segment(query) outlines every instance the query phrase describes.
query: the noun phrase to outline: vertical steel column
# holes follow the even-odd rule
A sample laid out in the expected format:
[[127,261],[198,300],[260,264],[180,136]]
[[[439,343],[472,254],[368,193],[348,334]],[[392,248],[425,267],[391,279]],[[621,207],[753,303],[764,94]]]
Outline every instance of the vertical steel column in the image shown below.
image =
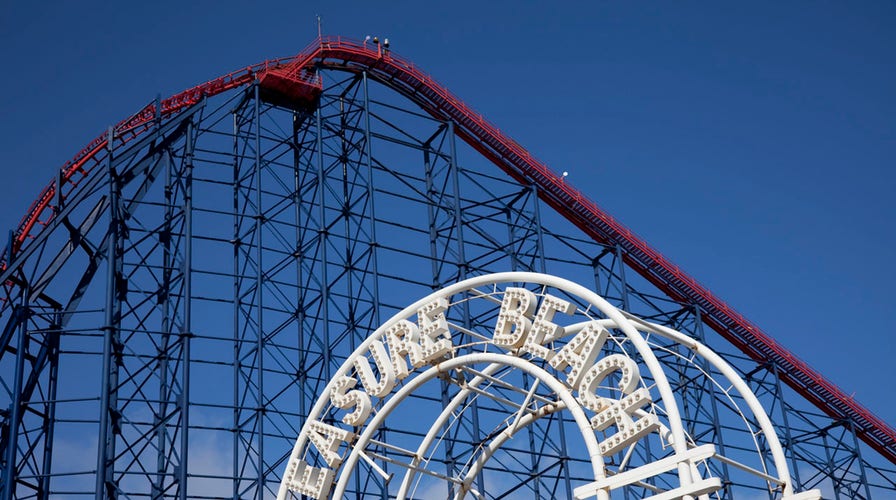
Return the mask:
[[[458,272],[457,280],[461,281],[467,278],[468,264],[465,255],[465,243],[463,235],[463,223],[460,192],[460,175],[456,152],[456,140],[454,122],[447,121],[447,130],[449,145],[449,169],[452,180],[454,211],[455,235],[457,240],[458,250],[457,260]],[[480,425],[479,420],[479,407],[477,399],[473,399],[471,406],[472,415],[473,440],[478,441],[482,440],[479,434]],[[472,327],[471,315],[468,302],[464,301],[462,307],[464,327],[469,331]],[[479,491],[485,491],[484,474],[478,473],[476,480]]]
[[[544,242],[544,234],[542,226],[542,220],[540,208],[541,201],[538,195],[538,186],[532,183],[529,188],[532,190],[533,208],[535,219],[537,240],[536,242],[538,255],[539,267],[538,272],[547,273],[547,269]],[[563,458],[562,467],[564,489],[567,493],[567,498],[571,500],[573,497],[573,490],[569,462],[569,456],[564,420],[564,413],[560,412],[557,416],[559,423],[558,427],[560,443],[560,451]]]
[[[615,299],[611,293],[611,288],[614,277],[613,268],[613,264],[606,267],[606,283],[602,289],[600,285],[600,268],[604,259],[608,254],[613,256],[612,262],[615,262],[616,256],[614,248],[601,245],[602,249],[592,260],[592,265],[595,276],[595,283],[596,289],[600,295],[610,300]],[[615,302],[621,306],[621,298]]]
[[[625,263],[623,257],[623,252],[621,246],[617,244],[615,247],[615,263],[618,270],[618,275],[623,311],[632,312],[628,290],[628,285],[625,273]],[[649,440],[644,441],[646,457],[647,462],[654,459]],[[625,489],[623,493],[626,499],[630,498],[630,493],[629,489]],[[612,277],[612,268],[608,277],[608,282]]]
[[15,370],[14,375],[12,400],[10,408],[10,413],[4,474],[4,481],[2,495],[2,500],[12,500],[15,496],[17,477],[17,456],[22,407],[21,394],[24,374],[26,353],[26,345],[28,334],[27,324],[29,315],[29,294],[26,286],[22,291],[20,306],[16,307],[13,313],[17,317],[19,329],[19,337],[16,347]]
[[322,107],[318,107],[316,111],[316,121],[317,135],[316,139],[317,157],[318,205],[319,221],[318,240],[321,262],[321,316],[323,327],[323,341],[324,349],[322,354],[323,364],[323,375],[326,380],[332,379],[331,354],[332,348],[331,344],[329,314],[329,304],[328,257],[328,229],[326,225],[326,179],[324,166]]
[[[534,421],[532,425],[527,425],[526,433],[528,437],[527,442],[529,449],[531,471],[533,475],[539,469],[539,455],[536,444],[535,424]],[[533,498],[541,498],[541,477],[537,478],[533,478]],[[523,386],[527,388],[529,387],[529,378],[528,374],[524,373],[522,374]],[[546,418],[550,419],[553,417],[549,416]],[[534,383],[538,383],[537,379]],[[562,428],[562,422],[560,426]]]
[[179,399],[181,415],[180,444],[180,464],[177,481],[179,482],[178,496],[179,500],[186,500],[188,495],[189,445],[191,370],[192,308],[192,251],[193,229],[193,173],[194,145],[193,124],[192,120],[187,124],[185,150],[185,160],[186,164],[184,198],[184,239],[183,272],[184,279],[183,290],[183,320],[181,333],[182,353],[182,393]]
[[621,297],[624,310],[631,313],[632,312],[630,305],[628,290],[628,286],[625,274],[625,265],[621,246],[617,244],[615,247],[616,263],[619,270],[619,276],[621,287]]
[[[457,280],[461,281],[467,278],[468,264],[465,257],[465,244],[463,236],[463,224],[461,206],[460,191],[459,170],[456,160],[456,147],[454,123],[450,121],[447,123],[448,127],[450,155],[450,170],[452,177],[454,204],[454,211],[455,227],[458,250],[457,262],[458,270],[458,275]],[[468,314],[465,310],[466,318],[468,318]]]
[[[869,486],[865,474],[864,463],[862,459],[853,421],[849,419],[832,420],[832,424],[825,428],[825,436],[830,436],[833,442],[829,447],[825,439],[825,446],[831,455],[832,464],[836,467],[831,470],[832,479],[838,486],[839,490],[844,491],[847,498],[868,498],[859,492],[863,490],[869,491]],[[853,471],[857,462],[859,471]]]
[[[534,214],[535,218],[537,239],[536,244],[538,254],[539,268],[537,271],[543,273],[547,273],[546,259],[545,254],[544,237],[540,207],[541,203],[538,192],[538,187],[534,184],[530,184],[530,188],[532,192]],[[571,491],[568,487],[567,491]]]
[[871,498],[871,488],[868,484],[868,475],[865,469],[865,460],[862,459],[862,449],[859,445],[859,438],[856,434],[856,429],[855,424],[851,419],[847,421],[849,428],[849,432],[852,436],[853,444],[855,451],[856,460],[859,464],[859,482],[865,491],[865,498]]
[[377,239],[376,226],[375,195],[373,180],[371,128],[370,121],[370,108],[368,78],[366,71],[362,73],[364,94],[365,132],[367,183],[370,225],[370,236],[371,268],[373,276],[374,321],[376,325],[382,324],[379,291],[379,281],[377,249],[379,244]]
[[800,479],[799,465],[796,459],[797,454],[795,450],[796,443],[793,438],[788,417],[788,413],[780,380],[778,367],[776,363],[772,362],[770,367],[774,380],[775,393],[774,395],[778,402],[781,411],[782,421],[784,432],[784,441],[783,446],[789,456],[791,472],[795,487],[802,487],[803,485]]
[[[260,107],[259,88],[256,82],[243,93],[243,99],[233,111],[233,354],[233,498],[256,497],[263,495],[264,473],[264,373],[263,296],[264,274],[262,266],[262,234],[263,214],[261,185],[262,179]],[[245,134],[241,129],[245,125]]]
[[[351,220],[351,204],[349,184],[349,155],[348,142],[346,136],[347,123],[346,116],[346,95],[348,88],[339,95],[339,131],[338,136],[340,141],[338,161],[341,167],[342,197],[339,208],[339,215],[336,219],[342,218],[344,243],[343,274],[346,286],[347,306],[347,313],[346,324],[350,348],[353,352],[358,343],[357,321],[357,307],[359,299],[354,290],[354,257],[352,249]],[[352,85],[357,82],[359,78],[354,78]]]
[[[156,435],[156,478],[151,487],[151,498],[155,499],[163,497],[165,489],[164,483],[167,476],[167,442],[168,438],[167,421],[168,402],[170,390],[168,377],[170,356],[169,352],[172,321],[171,316],[171,286],[173,269],[172,240],[173,198],[173,183],[172,160],[169,152],[163,148],[160,154],[164,160],[164,220],[160,241],[162,248],[162,274],[160,290],[162,314],[160,331],[162,337],[158,351],[159,366],[156,368],[160,374],[159,393],[159,407],[155,412],[153,423]],[[155,113],[154,122],[157,132],[161,119],[161,108],[160,97],[157,96],[154,107]]]
[[8,232],[8,238],[6,247],[5,252],[5,256],[6,262],[8,266],[12,264],[13,260],[13,250],[15,234],[14,230],[10,229]]
[[503,209],[505,216],[505,223],[508,233],[508,244],[509,248],[508,252],[511,260],[511,271],[517,271],[521,270],[520,267],[519,259],[515,244],[516,236],[514,229],[514,225],[511,214],[512,213],[510,207],[506,207]]
[[55,431],[56,400],[57,396],[59,355],[62,317],[60,311],[54,311],[51,327],[48,332],[46,337],[48,344],[48,370],[47,407],[43,422],[44,450],[42,466],[42,475],[39,480],[39,484],[37,498],[48,499],[50,492],[50,482],[52,471],[53,444]]
[[302,211],[303,199],[302,195],[301,154],[298,137],[301,123],[297,112],[293,112],[292,127],[292,138],[294,181],[294,188],[293,199],[295,222],[295,248],[294,252],[296,269],[296,308],[295,313],[297,328],[297,376],[300,393],[299,402],[299,411],[300,421],[304,421],[307,415],[308,396],[305,392],[308,383],[306,363],[306,342],[304,325],[305,319],[305,306],[304,302],[305,290],[303,285],[304,281],[302,242]]
[[242,474],[239,467],[240,449],[240,399],[239,395],[241,362],[240,314],[241,304],[240,286],[241,276],[239,255],[241,246],[240,225],[241,217],[239,203],[241,176],[240,175],[239,139],[240,131],[238,109],[234,109],[233,114],[233,213],[234,218],[233,235],[233,350],[233,403],[232,442],[232,500],[240,498],[239,487]]
[[[364,114],[364,130],[366,165],[367,196],[368,210],[370,221],[370,244],[369,248],[373,278],[373,302],[374,320],[376,325],[381,325],[381,304],[379,297],[377,257],[376,221],[374,205],[373,173],[372,164],[372,149],[370,127],[370,109],[368,79],[367,73],[365,70],[362,74]],[[380,491],[381,500],[385,500],[388,496],[388,487],[385,481]],[[352,334],[351,348],[354,352],[356,345]],[[352,245],[347,240],[347,249]],[[388,462],[384,470],[388,473]]]
[[[511,271],[520,271],[519,259],[515,244],[516,238],[512,216],[511,207],[507,206],[503,210],[505,214],[505,223],[508,233],[508,251],[511,262]],[[527,444],[529,448],[531,473],[534,474],[538,469],[538,455],[536,447],[536,439],[534,431],[535,424],[528,425],[526,430],[527,438]],[[534,498],[541,498],[540,491],[541,482],[540,478],[533,478],[533,490]],[[529,387],[529,377],[527,373],[522,374],[523,387]]]
[[853,439],[856,458],[859,465],[860,477],[860,483],[865,491],[865,498],[872,498],[866,471],[865,462],[861,454],[861,449],[856,432],[854,423],[852,419],[847,421],[849,432]]
[[257,331],[256,348],[256,406],[255,411],[258,440],[256,472],[257,476],[256,495],[257,500],[263,500],[264,484],[264,390],[264,351],[265,345],[263,323],[263,283],[264,275],[262,264],[262,226],[264,215],[262,204],[262,175],[261,152],[260,111],[259,86],[257,81],[254,85],[255,156],[255,177],[256,203],[255,226],[256,261],[256,288],[255,292]]
[[425,142],[423,151],[424,175],[427,200],[427,216],[429,233],[430,253],[430,259],[432,274],[432,289],[436,291],[442,284],[439,278],[439,262],[437,246],[437,231],[435,213],[433,200],[435,196],[432,167],[430,155],[430,142]]
[[[600,265],[602,257],[606,254],[605,251],[603,251],[591,259],[591,265],[594,282],[595,290],[598,294],[608,299],[610,299],[605,292],[601,290],[600,279]],[[609,278],[607,281],[609,282]]]
[[118,356],[120,348],[119,331],[120,311],[120,301],[118,296],[118,282],[121,269],[120,252],[122,231],[120,191],[121,187],[113,163],[114,130],[111,126],[108,131],[107,144],[108,153],[107,172],[110,188],[110,221],[107,246],[107,279],[105,321],[103,339],[102,378],[101,387],[96,486],[95,493],[96,500],[101,500],[106,496],[113,498],[117,497],[114,475],[115,440],[113,427],[118,427],[112,412],[117,413],[117,393],[118,377],[117,360],[113,360],[113,356]]
[[834,500],[840,500],[841,497],[840,492],[841,481],[837,478],[836,471],[836,467],[831,453],[831,449],[828,443],[828,429],[823,429],[820,431],[827,461],[828,471],[826,475],[831,480],[833,488]]
[[[432,277],[431,286],[433,290],[440,288],[442,284],[439,278],[439,261],[437,243],[437,231],[434,204],[435,195],[431,157],[430,152],[432,139],[435,135],[423,144],[423,158],[425,191],[427,199],[426,203]],[[454,439],[445,439],[445,455],[446,475],[452,478],[456,464],[454,457]],[[451,399],[448,392],[450,385],[444,380],[440,380],[441,390],[441,402],[443,410],[449,406]],[[448,491],[447,498],[453,498],[455,494],[453,483],[448,482]],[[443,429],[447,436],[450,431],[450,422],[446,422]]]
[[[713,432],[715,433],[714,443],[718,446],[720,455],[726,455],[726,449],[723,437],[721,422],[718,409],[718,405],[715,394],[715,385],[708,381],[701,389],[705,397],[708,396],[711,403]],[[695,328],[695,333],[697,337],[698,341],[706,345],[706,341],[700,305],[693,304]],[[704,358],[700,357],[701,368],[707,375],[711,375],[711,367],[708,361]],[[722,462],[721,466],[724,478],[730,478],[728,463]],[[726,480],[723,484],[724,491],[731,495],[730,486]]]
[[[511,270],[516,271],[520,270],[525,271],[530,271],[533,269],[521,269],[520,261],[515,243],[516,239],[516,235],[514,229],[515,225],[512,218],[512,211],[510,205],[504,208],[505,214],[505,222],[508,230],[509,246],[509,252],[511,260]],[[537,438],[535,434],[535,426],[533,422],[533,425],[528,425],[526,431],[528,437],[527,442],[529,448],[530,458],[530,464],[532,473],[538,470],[539,463],[538,458],[539,454],[537,448]],[[541,478],[535,478],[533,481],[533,492],[534,498],[541,498]],[[560,447],[563,451],[564,457],[566,448],[565,437],[563,430],[562,421],[559,426],[561,443]],[[529,387],[529,378],[528,374],[522,373],[523,387]],[[540,241],[535,241],[539,252],[542,249],[539,245]],[[538,205],[539,201],[535,196],[533,204]],[[566,470],[566,463],[561,464],[562,470]],[[567,494],[571,497],[571,490],[567,490]],[[539,226],[537,229],[539,236],[541,230]],[[556,417],[562,419],[562,413]],[[547,419],[551,419],[555,416],[548,416]]]
[[56,184],[55,193],[54,191],[55,203],[53,209],[54,213],[53,222],[54,227],[58,225],[61,219],[57,216],[62,210],[64,202],[64,198],[62,194],[62,188],[64,181],[64,170],[60,168],[57,172]]
[[[156,428],[157,443],[156,478],[152,485],[151,498],[156,499],[161,498],[165,489],[164,482],[167,476],[166,464],[168,455],[167,450],[167,402],[169,398],[169,359],[170,339],[172,326],[171,315],[171,285],[174,262],[171,246],[172,240],[172,231],[174,179],[170,154],[166,151],[161,151],[165,161],[164,174],[164,219],[161,240],[163,259],[161,284],[162,304],[161,333],[162,337],[158,351],[159,366],[157,368],[160,376],[159,393],[159,407],[155,413],[153,424]],[[160,109],[157,102],[156,110]]]

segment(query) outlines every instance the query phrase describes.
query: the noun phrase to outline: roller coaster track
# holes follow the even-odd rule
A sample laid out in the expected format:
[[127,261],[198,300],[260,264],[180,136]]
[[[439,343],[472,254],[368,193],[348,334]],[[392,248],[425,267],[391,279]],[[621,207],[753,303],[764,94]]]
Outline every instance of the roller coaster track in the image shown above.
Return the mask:
[[294,57],[267,61],[238,70],[147,106],[92,141],[62,167],[57,178],[41,192],[22,220],[9,245],[0,267],[0,277],[7,286],[15,286],[13,273],[37,242],[67,196],[83,178],[101,174],[99,167],[114,148],[139,136],[159,120],[175,115],[197,104],[204,98],[259,81],[262,86],[294,98],[313,100],[321,85],[315,74],[315,68],[323,67],[362,72],[410,98],[435,118],[453,122],[458,136],[520,183],[536,186],[541,199],[598,242],[621,249],[624,261],[646,279],[674,299],[699,308],[702,320],[757,363],[776,367],[782,380],[832,418],[851,422],[859,438],[892,462],[896,464],[896,431],[709,291],[603,210],[479,114],[410,62],[378,46],[338,37],[320,37]]

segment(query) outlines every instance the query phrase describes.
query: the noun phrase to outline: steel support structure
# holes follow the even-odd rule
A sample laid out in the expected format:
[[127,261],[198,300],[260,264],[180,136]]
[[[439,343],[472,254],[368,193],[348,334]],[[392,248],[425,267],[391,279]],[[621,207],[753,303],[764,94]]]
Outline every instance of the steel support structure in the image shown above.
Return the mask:
[[[690,279],[664,277],[666,261],[643,249],[611,219],[594,219],[596,207],[567,186],[558,187],[539,162],[407,61],[360,43],[324,37],[294,58],[249,67],[165,100],[157,99],[89,144],[40,195],[9,242],[0,274],[0,374],[0,500],[71,495],[118,498],[267,498],[273,495],[302,422],[330,377],[362,339],[405,304],[463,278],[507,270],[545,272],[582,283],[626,311],[689,334],[723,355],[750,382],[777,426],[799,490],[819,487],[830,498],[885,498],[896,492],[895,448],[887,444],[888,428],[838,400],[834,391],[808,394],[793,382],[808,373],[799,362],[780,363],[778,345],[719,319],[731,314],[716,299],[706,302]],[[582,463],[569,459],[568,418],[560,412],[535,421],[477,475],[474,484],[484,497],[571,498],[573,489],[588,479]],[[672,379],[689,434],[736,456],[766,446],[738,421],[738,396],[700,376],[713,368],[690,362],[690,354],[671,342],[660,356],[677,371]],[[499,401],[481,396],[441,437],[436,470],[453,477],[470,466],[461,459],[490,438],[482,433],[494,420]],[[348,490],[352,496],[388,497],[396,486],[386,479],[397,465],[379,472],[364,461]],[[721,498],[779,494],[750,488],[739,471],[721,463],[714,472],[727,480]],[[367,450],[399,462],[402,443],[413,437],[382,428]],[[415,396],[421,406],[450,407],[458,386],[444,382]],[[451,321],[470,331],[495,319],[474,306],[453,307]],[[630,460],[646,463],[663,453],[659,448],[641,447]],[[490,484],[489,466],[513,475],[515,484]]]

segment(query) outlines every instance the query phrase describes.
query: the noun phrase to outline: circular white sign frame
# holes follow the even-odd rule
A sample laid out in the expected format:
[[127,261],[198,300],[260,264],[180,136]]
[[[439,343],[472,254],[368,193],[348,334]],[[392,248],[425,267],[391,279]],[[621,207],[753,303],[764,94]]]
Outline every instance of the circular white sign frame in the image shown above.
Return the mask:
[[[449,478],[456,498],[483,497],[473,483],[488,461],[520,429],[558,411],[567,412],[581,434],[594,480],[575,487],[575,498],[610,499],[610,491],[663,474],[677,476],[677,484],[651,498],[704,498],[721,488],[722,480],[709,473],[705,461],[718,459],[754,477],[782,499],[820,499],[817,489],[795,495],[783,450],[766,412],[738,373],[710,348],[675,330],[642,320],[618,309],[589,289],[558,277],[536,273],[510,272],[474,277],[435,292],[403,309],[362,342],[337,370],[312,409],[296,441],[278,492],[278,500],[303,495],[312,498],[342,498],[358,462],[365,462],[374,473],[393,479],[364,449],[388,417],[415,391],[436,378],[451,381],[462,370],[476,375],[470,379],[457,379],[458,392],[433,422],[420,424],[426,431],[400,482],[389,486],[390,495],[401,499],[411,494],[413,479],[424,471],[419,459],[439,439],[437,431],[466,407],[461,404],[498,370],[515,370],[526,374],[533,384],[516,414],[507,416],[508,426],[471,455],[458,477]],[[757,460],[762,470],[721,455],[714,443],[696,443],[686,434],[677,400],[655,351],[658,345],[651,337],[676,344],[705,366],[721,380],[712,380],[730,399],[754,434],[761,434],[774,470],[765,470],[766,459]],[[490,331],[475,332],[449,321],[446,311],[472,300],[486,301],[497,311]],[[624,454],[650,434],[657,434],[668,447],[665,457],[631,468],[609,468],[609,456]],[[555,398],[532,402],[540,386]],[[606,396],[606,383],[616,381],[615,397]],[[480,371],[468,368],[484,364]]]

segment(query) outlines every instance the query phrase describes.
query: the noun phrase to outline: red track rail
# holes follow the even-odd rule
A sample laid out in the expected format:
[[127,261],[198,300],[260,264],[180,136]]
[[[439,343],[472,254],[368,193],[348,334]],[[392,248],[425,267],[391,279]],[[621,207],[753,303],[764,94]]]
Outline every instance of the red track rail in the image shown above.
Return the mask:
[[[699,305],[704,322],[758,363],[774,363],[782,380],[832,418],[852,421],[859,437],[891,462],[896,464],[896,431],[718,298],[590,200],[492,124],[411,63],[377,46],[339,37],[322,37],[311,44],[296,57],[265,62],[242,69],[195,87],[162,101],[158,111],[154,102],[117,125],[113,137],[124,143],[145,131],[155,119],[172,115],[197,103],[206,95],[213,95],[250,83],[269,69],[297,78],[318,66],[368,72],[370,76],[403,93],[439,119],[451,119],[456,125],[456,134],[518,181],[538,185],[541,198],[596,241],[622,247],[624,261],[656,286],[678,301]],[[55,213],[52,204],[57,187],[55,182],[43,190],[22,221],[13,241],[13,254],[25,246],[38,224],[45,225]],[[75,183],[76,174],[91,175],[108,149],[106,134],[93,141],[62,167],[63,189]]]
[[[281,58],[246,67],[189,89],[156,103],[150,103],[135,114],[112,127],[114,140],[117,146],[128,142],[148,130],[153,121],[173,115],[198,103],[206,96],[212,96],[253,82],[257,75],[269,70],[282,67],[288,62],[293,62],[296,58]],[[108,133],[103,133],[79,151],[76,156],[61,167],[60,179],[51,183],[44,188],[21,221],[12,241],[12,254],[17,254],[34,235],[36,226],[46,226],[54,217],[56,209],[53,203],[60,185],[62,190],[61,198],[65,199],[66,193],[77,186],[78,174],[82,177],[90,175],[105,157],[108,150]],[[0,262],[0,269],[6,269],[5,255],[4,260]]]

